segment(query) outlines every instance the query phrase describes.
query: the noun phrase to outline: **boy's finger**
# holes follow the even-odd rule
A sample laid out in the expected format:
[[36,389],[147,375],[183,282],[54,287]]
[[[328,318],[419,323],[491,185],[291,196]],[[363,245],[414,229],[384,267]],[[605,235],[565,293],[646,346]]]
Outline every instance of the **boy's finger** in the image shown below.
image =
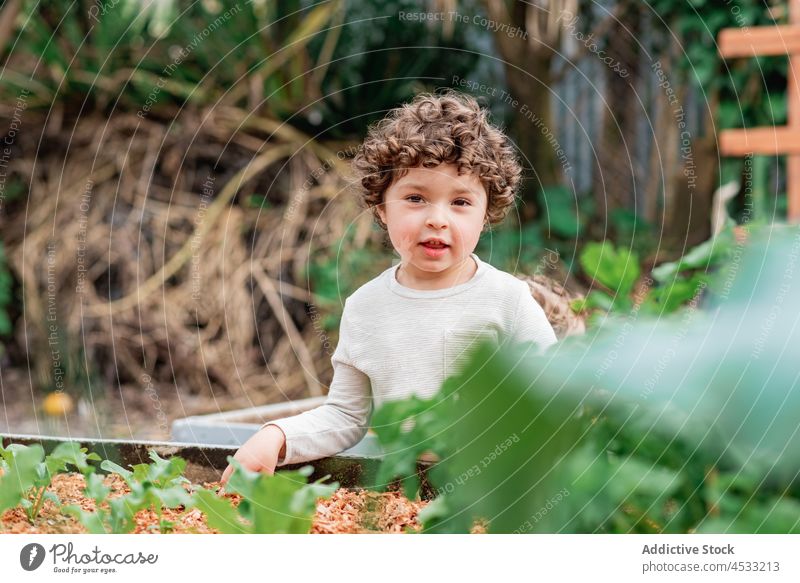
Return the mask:
[[226,483],[233,469],[231,465],[228,465],[224,471],[220,480],[221,484],[224,486]]

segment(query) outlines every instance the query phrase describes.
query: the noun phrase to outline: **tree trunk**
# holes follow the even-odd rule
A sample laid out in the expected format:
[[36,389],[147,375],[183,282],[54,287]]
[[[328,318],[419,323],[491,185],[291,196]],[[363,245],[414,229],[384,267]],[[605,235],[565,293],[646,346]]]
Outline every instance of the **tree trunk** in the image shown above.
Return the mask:
[[518,1],[484,0],[483,4],[489,17],[496,22],[519,28],[523,33],[513,38],[498,28],[494,36],[498,52],[503,60],[510,94],[512,113],[510,135],[517,145],[526,170],[520,192],[524,205],[521,209],[522,220],[534,218],[537,213],[537,195],[541,189],[561,183],[563,177],[557,154],[559,146],[552,121],[551,88],[553,81],[551,67],[554,51],[560,46],[561,28],[560,15],[577,12],[573,0],[553,0],[543,5]]
[[[599,171],[594,180],[597,202],[596,213],[607,216],[613,210],[619,208],[634,209],[636,192],[643,187],[644,167],[646,163],[642,158],[637,138],[637,123],[644,113],[636,94],[635,83],[640,76],[639,51],[636,39],[641,29],[640,12],[637,3],[626,0],[622,0],[615,11],[618,22],[606,39],[605,56],[614,60],[612,65],[605,64],[605,104],[600,142],[597,149]],[[619,74],[624,69],[625,77]]]
[[719,157],[715,136],[699,136],[691,141],[691,158],[682,157],[674,170],[671,182],[674,194],[671,207],[666,209],[668,221],[664,238],[666,245],[682,253],[691,247],[708,239],[711,235],[710,222],[713,195],[717,181],[717,169]]
[[506,69],[507,81],[512,98],[519,102],[513,110],[510,133],[519,151],[525,171],[525,179],[519,193],[526,204],[520,209],[524,220],[533,219],[537,213],[537,195],[541,189],[561,183],[563,177],[557,155],[558,142],[556,137],[557,129],[553,123],[551,101],[551,53],[530,55],[523,61],[515,61],[524,71],[507,62]]

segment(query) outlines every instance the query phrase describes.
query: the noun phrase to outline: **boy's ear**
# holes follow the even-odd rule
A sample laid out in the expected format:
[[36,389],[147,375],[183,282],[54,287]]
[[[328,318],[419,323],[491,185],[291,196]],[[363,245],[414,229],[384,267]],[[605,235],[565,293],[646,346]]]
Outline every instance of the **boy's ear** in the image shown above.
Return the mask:
[[385,226],[387,223],[386,218],[385,207],[385,203],[383,202],[379,202],[375,207],[380,219]]

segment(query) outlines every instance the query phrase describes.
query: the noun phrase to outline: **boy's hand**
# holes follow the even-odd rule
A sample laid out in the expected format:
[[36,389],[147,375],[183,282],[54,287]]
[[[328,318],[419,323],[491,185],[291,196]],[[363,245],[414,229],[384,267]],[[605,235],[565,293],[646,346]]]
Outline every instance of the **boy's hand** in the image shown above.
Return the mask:
[[[260,430],[243,444],[236,453],[234,457],[243,467],[251,471],[263,472],[271,475],[273,474],[279,458],[285,456],[285,437],[283,431],[275,425],[268,425]],[[222,475],[221,482],[223,488],[234,469],[233,465],[229,464]]]

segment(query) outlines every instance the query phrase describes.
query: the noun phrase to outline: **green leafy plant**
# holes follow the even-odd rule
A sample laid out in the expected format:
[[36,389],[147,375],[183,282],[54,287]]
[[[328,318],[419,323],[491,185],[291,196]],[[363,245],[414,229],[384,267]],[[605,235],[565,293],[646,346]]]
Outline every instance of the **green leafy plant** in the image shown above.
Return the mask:
[[87,454],[87,450],[75,442],[59,444],[50,455],[45,456],[43,448],[39,445],[27,446],[19,444],[11,444],[6,448],[0,447],[1,464],[3,474],[0,478],[0,512],[18,505],[23,507],[29,520],[34,523],[45,499],[60,505],[59,499],[52,493],[46,491],[54,475],[65,470],[70,464],[86,475],[91,474],[95,468],[88,463],[90,460],[99,461],[100,457],[93,453]]
[[210,490],[200,489],[194,495],[193,504],[206,514],[209,526],[229,534],[262,533],[280,533],[284,534],[307,533],[311,526],[318,498],[328,498],[338,487],[338,483],[322,484],[324,478],[308,484],[307,479],[313,472],[312,466],[305,466],[295,471],[284,471],[269,475],[247,470],[231,457],[227,458],[235,469],[226,486],[229,492],[241,494],[243,498],[236,507]]
[[692,300],[708,285],[725,278],[714,279],[713,275],[726,269],[732,257],[737,245],[733,227],[729,226],[717,236],[692,248],[677,260],[663,263],[652,270],[652,278],[642,288],[642,293],[637,297],[637,283],[642,275],[637,254],[626,249],[618,248],[609,242],[591,242],[586,245],[580,255],[580,262],[586,275],[591,278],[598,289],[592,289],[586,297],[574,301],[571,306],[575,312],[588,311],[593,312],[590,322],[596,324],[603,313],[629,314],[635,306],[640,313],[664,315],[673,313]]
[[[129,533],[135,525],[134,516],[139,510],[151,508],[161,520],[163,508],[191,507],[192,497],[183,485],[190,483],[182,474],[186,465],[186,460],[176,456],[166,459],[160,457],[156,452],[151,450],[149,456],[153,463],[149,464],[137,464],[128,470],[109,460],[104,460],[99,466],[104,470],[119,474],[125,481],[130,489],[130,493],[119,497],[108,499],[109,489],[98,475],[88,475],[85,494],[96,501],[96,509],[91,513],[73,505],[65,508],[66,512],[74,516],[92,533]],[[171,525],[163,520],[162,527],[169,529]],[[107,508],[101,507],[105,501]]]
[[[714,286],[726,279],[725,274],[729,272],[732,265],[731,260],[737,247],[735,229],[742,229],[742,234],[747,232],[744,227],[737,227],[732,223],[715,237],[692,248],[676,261],[663,263],[652,270],[652,278],[654,283],[641,303],[642,313],[659,314],[668,314],[674,312],[697,296],[708,285]],[[752,228],[753,233],[758,229]]]
[[723,532],[737,534],[745,534],[757,532],[796,534],[800,533],[800,500],[796,497],[791,497],[780,492],[764,495],[764,489],[757,474],[741,472],[712,473],[707,482],[710,512],[697,526],[696,533],[714,533]]
[[127,470],[107,459],[101,463],[101,468],[121,475],[131,490],[128,498],[134,505],[145,508],[152,507],[159,515],[162,506],[172,508],[190,504],[190,497],[183,484],[191,483],[182,475],[187,462],[182,458],[175,456],[168,459],[161,458],[155,451],[151,449],[149,456],[153,463],[149,464],[137,464],[132,466],[133,471]]
[[0,476],[0,512],[18,505],[24,500],[28,500],[28,493],[34,486],[37,475],[37,469],[44,459],[44,452],[41,446],[24,447],[13,444],[6,448],[0,448],[2,476]]
[[86,484],[84,493],[95,501],[95,511],[86,511],[76,505],[70,505],[63,508],[63,512],[78,519],[91,534],[122,533],[128,533],[134,528],[134,516],[138,509],[124,496],[108,499],[111,489],[105,485],[101,476],[97,474],[92,474],[86,477]]
[[130,489],[128,494],[110,497],[111,489],[90,462],[102,460],[96,453],[89,453],[76,442],[61,443],[46,457],[41,445],[26,446],[14,443],[5,448],[0,447],[0,514],[5,510],[20,505],[25,509],[30,520],[34,521],[45,498],[59,504],[58,498],[46,490],[55,475],[72,465],[85,476],[84,494],[95,502],[95,510],[88,511],[75,504],[59,508],[64,514],[75,517],[92,534],[131,532],[136,525],[134,517],[142,509],[152,509],[159,518],[159,532],[169,532],[174,524],[162,517],[163,508],[200,508],[207,516],[209,525],[227,533],[249,532],[258,533],[304,533],[310,530],[318,499],[330,496],[338,487],[338,483],[324,484],[328,476],[312,483],[306,483],[313,470],[312,466],[306,466],[296,471],[279,472],[272,476],[246,471],[232,458],[228,458],[236,469],[228,483],[228,490],[243,496],[241,501],[235,509],[229,500],[221,498],[213,491],[202,489],[190,493],[185,486],[190,483],[183,475],[187,461],[176,456],[165,460],[154,451],[148,452],[152,463],[136,464],[129,470],[109,460],[100,462],[101,469],[120,475]]
[[582,250],[580,256],[580,263],[586,275],[599,285],[599,289],[592,289],[585,298],[575,301],[572,306],[575,311],[580,311],[593,308],[598,308],[608,311],[614,310],[623,311],[630,310],[633,306],[632,292],[641,272],[638,255],[633,251],[622,248],[617,248],[609,241],[602,242],[590,242]]
[[438,393],[429,399],[414,396],[401,400],[387,402],[373,414],[371,424],[377,435],[384,454],[372,487],[381,490],[385,489],[394,479],[399,478],[407,499],[414,499],[419,493],[420,481],[417,469],[417,459],[423,454],[431,452],[439,456],[450,449],[447,431],[447,414],[445,410],[453,396],[452,385],[446,382]]
[[[762,329],[777,304],[785,314],[800,314],[800,280],[789,276],[797,263],[800,229],[783,227],[753,235],[729,289],[708,299],[710,315],[697,308],[684,319],[645,318],[625,325],[611,319],[591,336],[565,338],[558,351],[540,355],[526,346],[478,346],[461,374],[446,381],[439,396],[424,402],[416,398],[392,404],[375,428],[383,445],[392,447],[386,472],[410,479],[419,452],[432,448],[441,461],[427,474],[438,496],[420,515],[425,532],[467,532],[476,518],[489,520],[489,532],[701,532],[792,533],[800,531],[800,486],[797,479],[800,445],[794,412],[800,405],[795,367],[785,350],[800,341],[794,318],[772,319],[769,333],[755,335],[746,331]],[[424,418],[423,429],[397,430],[414,418]],[[708,337],[725,338],[725,347],[707,341]],[[716,277],[728,278],[730,270],[722,269]]]
[[[491,519],[491,532],[512,532],[519,524],[519,517],[532,514],[546,502],[546,496],[553,488],[558,474],[546,472],[580,436],[579,419],[571,419],[563,399],[534,390],[523,371],[512,369],[510,355],[520,346],[506,346],[501,350],[493,343],[481,342],[470,356],[470,363],[461,374],[447,379],[436,396],[426,400],[413,397],[404,401],[389,403],[375,413],[373,426],[386,454],[381,466],[376,487],[383,490],[391,479],[400,478],[405,488],[406,496],[413,497],[419,484],[416,469],[418,454],[431,451],[440,459],[427,473],[437,497],[420,515],[425,532],[434,533],[468,532],[476,520]],[[535,487],[522,477],[537,476]]]

